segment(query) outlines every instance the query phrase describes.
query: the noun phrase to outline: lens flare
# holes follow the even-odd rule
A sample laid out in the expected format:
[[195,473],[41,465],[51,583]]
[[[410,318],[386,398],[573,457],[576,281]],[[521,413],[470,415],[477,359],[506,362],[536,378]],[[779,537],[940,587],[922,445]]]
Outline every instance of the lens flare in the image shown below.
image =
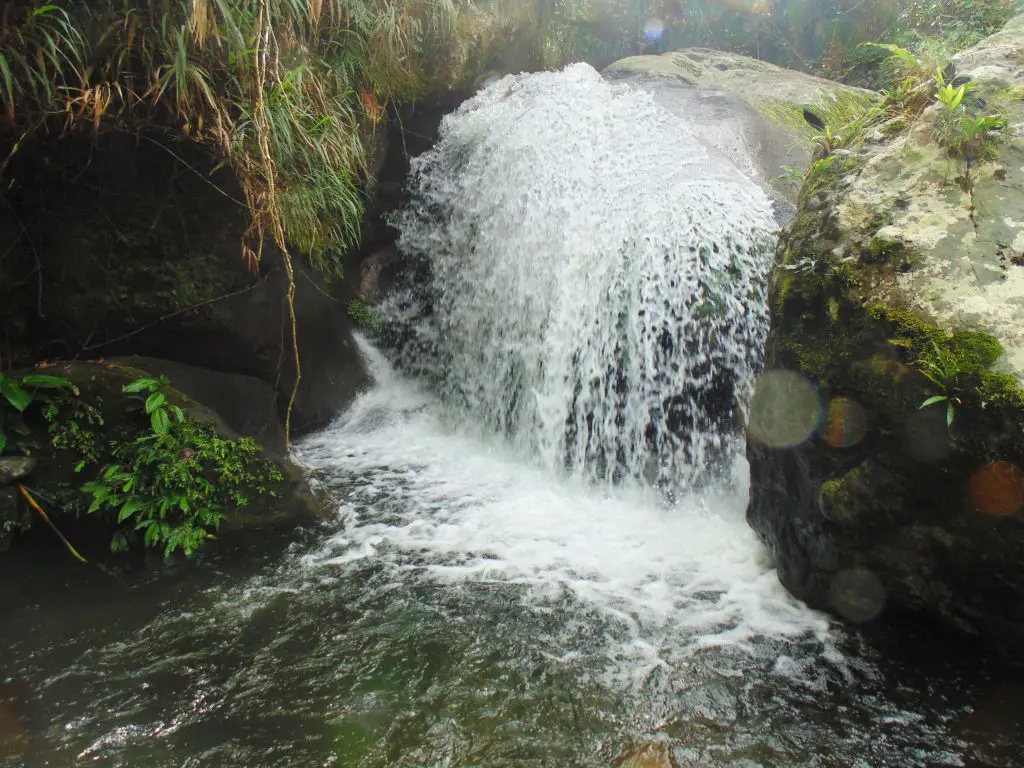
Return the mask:
[[836,448],[847,448],[857,445],[864,438],[867,428],[867,419],[863,408],[857,402],[845,397],[836,397],[830,401],[820,433],[828,444]]
[[980,468],[972,476],[969,484],[971,501],[976,509],[983,514],[994,517],[1005,517],[1015,515],[1024,505],[1024,472],[1014,464],[1004,461],[995,461]]
[[661,19],[652,17],[645,22],[643,33],[647,40],[654,41],[660,39],[664,32],[664,23]]
[[797,446],[807,440],[820,426],[823,414],[821,398],[815,385],[799,373],[781,369],[766,372],[758,382],[751,403],[748,433],[750,439],[776,448]]
[[833,579],[830,587],[829,600],[834,610],[849,621],[864,623],[878,616],[884,606],[886,597],[885,590],[877,576],[869,570],[861,568],[854,568],[838,572]]

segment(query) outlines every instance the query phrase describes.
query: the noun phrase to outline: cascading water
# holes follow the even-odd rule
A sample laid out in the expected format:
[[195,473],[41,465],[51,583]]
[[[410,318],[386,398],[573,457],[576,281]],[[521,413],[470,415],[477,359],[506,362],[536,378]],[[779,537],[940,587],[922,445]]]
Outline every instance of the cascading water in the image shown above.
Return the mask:
[[[332,529],[251,541],[234,557],[221,546],[199,555],[208,562],[114,587],[106,573],[50,560],[30,578],[20,562],[1,559],[0,767],[102,764],[116,768],[293,768],[297,766],[538,768],[633,766],[688,768],[1020,766],[1016,719],[992,728],[1007,711],[996,682],[958,662],[923,677],[883,664],[854,638],[785,593],[746,520],[743,471],[729,488],[707,483],[664,497],[639,484],[601,482],[622,474],[651,478],[692,480],[715,453],[728,455],[732,403],[748,387],[764,332],[762,239],[771,228],[761,196],[641,93],[607,85],[586,68],[508,79],[488,89],[450,119],[438,149],[418,164],[402,242],[426,261],[433,278],[406,308],[403,364],[440,389],[445,401],[361,339],[375,381],[329,429],[302,439],[296,448],[339,503]],[[918,657],[937,643],[929,637],[910,651]]]
[[474,420],[501,432],[548,467],[565,467],[605,481],[631,477],[673,486],[726,461],[737,442],[736,414],[758,366],[767,326],[764,289],[774,223],[769,202],[759,189],[641,90],[606,82],[588,65],[575,65],[562,72],[508,77],[486,88],[444,121],[437,147],[412,163],[411,202],[397,220],[402,251],[426,265],[427,282],[391,302],[391,319],[411,322],[401,361],[404,369],[433,380],[443,398]]

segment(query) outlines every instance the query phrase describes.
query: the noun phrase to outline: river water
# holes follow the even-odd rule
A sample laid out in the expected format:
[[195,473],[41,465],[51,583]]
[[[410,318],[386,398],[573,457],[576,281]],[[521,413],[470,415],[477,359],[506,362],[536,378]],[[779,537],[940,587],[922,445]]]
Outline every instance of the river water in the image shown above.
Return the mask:
[[[682,767],[1020,766],[1021,684],[971,650],[929,636],[864,634],[807,609],[782,590],[763,547],[745,523],[746,471],[737,423],[759,367],[767,319],[763,298],[774,224],[763,192],[637,89],[605,83],[586,66],[564,72],[511,78],[490,86],[446,121],[438,147],[414,165],[409,206],[397,220],[406,254],[421,267],[380,313],[392,331],[382,349],[359,339],[375,381],[329,429],[301,440],[296,452],[336,503],[336,518],[321,530],[224,543],[192,560],[138,574],[121,583],[63,560],[43,567],[14,555],[1,560],[0,766],[196,767],[329,766],[555,766],[670,765]],[[628,762],[643,749],[649,762]]]

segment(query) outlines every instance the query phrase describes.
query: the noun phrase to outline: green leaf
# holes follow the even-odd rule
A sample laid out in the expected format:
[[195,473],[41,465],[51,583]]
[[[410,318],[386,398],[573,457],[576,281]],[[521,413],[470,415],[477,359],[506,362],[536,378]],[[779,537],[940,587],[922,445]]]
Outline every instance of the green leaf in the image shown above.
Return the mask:
[[141,509],[145,507],[144,503],[132,496],[122,507],[118,516],[117,522],[121,523]]
[[167,401],[166,395],[161,392],[155,392],[148,397],[145,404],[145,410],[147,414],[151,414],[158,409],[165,405]]
[[180,407],[176,406],[172,406],[171,411],[174,415],[176,420],[180,423],[184,423],[185,418],[184,413]]
[[31,395],[24,390],[17,384],[5,377],[0,380],[0,393],[17,411],[22,412],[28,407],[32,400]]
[[6,433],[0,428],[0,454],[2,454],[7,444],[8,440]]
[[170,422],[168,417],[166,411],[162,409],[158,409],[151,414],[151,423],[153,431],[159,436],[164,437],[168,435],[170,428]]
[[74,470],[76,473],[80,473],[87,463],[86,460],[82,460],[75,466]]
[[951,400],[947,405],[947,427],[950,427],[952,425],[954,418],[954,406]]
[[134,380],[122,388],[122,391],[126,393],[138,393],[147,390],[152,390],[160,385],[157,379],[149,377],[143,377]]
[[943,395],[936,395],[931,397],[930,397],[921,403],[919,409],[922,409],[931,405],[947,400],[947,396]]
[[22,385],[30,387],[34,387],[46,389],[72,389],[74,386],[71,381],[65,378],[51,375],[31,374],[23,377],[21,381]]

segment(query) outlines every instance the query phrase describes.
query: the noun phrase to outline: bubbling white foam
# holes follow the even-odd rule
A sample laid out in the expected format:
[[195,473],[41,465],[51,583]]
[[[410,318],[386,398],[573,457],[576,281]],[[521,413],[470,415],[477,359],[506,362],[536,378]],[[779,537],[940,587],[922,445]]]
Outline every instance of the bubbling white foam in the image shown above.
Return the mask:
[[342,504],[339,510],[347,522],[343,531],[304,559],[315,568],[344,567],[358,560],[372,560],[394,569],[397,578],[425,578],[439,584],[493,583],[522,585],[538,607],[566,592],[625,629],[615,652],[645,663],[626,665],[633,672],[709,645],[749,648],[754,640],[828,636],[828,621],[790,597],[780,585],[762,547],[744,521],[745,489],[684,495],[672,505],[632,488],[605,489],[528,464],[499,439],[487,439],[452,427],[440,402],[397,373],[365,341],[377,382],[330,429],[302,440],[299,451],[310,466],[324,470]]

